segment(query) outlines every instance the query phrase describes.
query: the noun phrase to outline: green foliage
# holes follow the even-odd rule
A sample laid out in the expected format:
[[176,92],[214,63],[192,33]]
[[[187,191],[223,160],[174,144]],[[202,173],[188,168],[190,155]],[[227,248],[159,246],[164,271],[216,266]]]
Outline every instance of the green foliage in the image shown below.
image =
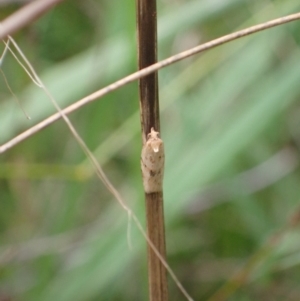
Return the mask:
[[[299,35],[300,23],[297,21],[227,44],[169,67],[159,72],[162,134],[165,143],[166,163],[164,189],[168,263],[195,300],[206,300],[241,267],[279,229],[285,227],[299,200],[299,108],[297,102],[299,95],[300,69]],[[60,121],[6,152],[0,159],[0,296],[11,296],[13,300],[50,301],[147,300],[146,243],[133,224],[131,231],[133,249],[129,248],[127,241],[127,215],[95,176],[90,164],[64,123]],[[16,40],[60,105],[64,107],[86,95],[136,70],[135,13],[134,1],[66,1],[26,29],[16,34]],[[120,193],[144,224],[144,204],[139,161],[141,146],[137,83],[132,83],[79,110],[70,116],[75,127],[89,146]],[[300,7],[297,1],[243,0],[212,1],[208,0],[178,1],[158,1],[159,55],[161,59],[198,44],[245,27],[298,11]],[[253,268],[245,285],[230,296],[230,300],[277,300],[298,296],[299,234],[287,230],[280,240]],[[4,79],[0,80],[0,110],[1,144],[56,111],[41,90],[32,84],[18,64],[7,54],[2,68],[11,87],[32,119],[28,121],[6,87]],[[170,300],[183,300],[174,283],[170,281]],[[13,11],[11,6],[0,10],[2,19]]]

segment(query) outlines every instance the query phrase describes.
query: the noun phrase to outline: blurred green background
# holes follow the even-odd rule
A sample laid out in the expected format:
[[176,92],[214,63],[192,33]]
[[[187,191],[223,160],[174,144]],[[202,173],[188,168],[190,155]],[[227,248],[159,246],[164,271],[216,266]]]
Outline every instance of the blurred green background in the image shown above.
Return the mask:
[[[168,262],[184,286],[195,300],[207,300],[253,255],[280,229],[285,227],[290,216],[297,211],[300,192],[299,154],[300,140],[300,47],[300,20],[222,46],[169,67],[159,72],[162,136],[165,142],[166,162],[164,189]],[[133,248],[129,248],[127,241],[127,215],[95,176],[87,159],[63,122],[59,121],[3,154],[0,159],[0,300],[60,301],[129,300],[147,300],[146,243],[133,224],[131,231]],[[64,2],[37,21],[13,36],[59,104],[63,107],[100,88],[135,71],[137,67],[135,31],[135,1],[116,1],[104,0],[70,1]],[[71,120],[129,206],[143,223],[145,213],[139,160],[141,145],[137,82],[116,91],[70,115]],[[159,60],[228,33],[300,10],[300,1],[242,0],[159,0],[158,7]],[[297,229],[286,231],[269,251],[253,265],[245,284],[232,292],[227,300],[300,300],[300,239]],[[9,84],[31,119],[27,120],[8,88],[2,75],[0,79],[0,140],[2,144],[56,111],[40,89],[36,87],[11,55],[7,54],[1,66]],[[0,19],[5,18],[20,7],[20,1],[0,2]],[[170,280],[170,300],[186,300]]]

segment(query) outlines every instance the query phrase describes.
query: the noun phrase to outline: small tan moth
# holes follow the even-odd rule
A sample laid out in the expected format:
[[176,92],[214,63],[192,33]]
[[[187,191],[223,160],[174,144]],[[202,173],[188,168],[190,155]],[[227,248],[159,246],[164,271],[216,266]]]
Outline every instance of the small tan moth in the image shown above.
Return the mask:
[[164,147],[162,139],[159,136],[159,132],[156,132],[153,127],[147,137],[147,140],[142,149],[141,160],[141,166],[143,178],[143,183],[145,192],[148,193],[158,192],[162,191],[163,176],[164,170]]

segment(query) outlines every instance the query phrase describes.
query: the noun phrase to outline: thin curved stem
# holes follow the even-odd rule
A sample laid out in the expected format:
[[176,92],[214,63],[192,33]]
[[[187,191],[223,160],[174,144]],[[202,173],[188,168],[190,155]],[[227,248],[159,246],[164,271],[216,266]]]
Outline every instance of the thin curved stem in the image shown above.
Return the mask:
[[[296,13],[253,26],[221,37],[182,52],[152,65],[123,78],[85,97],[64,109],[62,111],[63,114],[69,114],[77,110],[90,102],[100,98],[109,93],[129,83],[139,79],[159,70],[174,63],[196,54],[200,53],[226,43],[251,34],[300,19],[300,13]],[[0,147],[0,153],[3,153],[14,146],[61,118],[61,113],[56,113],[27,130],[1,146]]]
[[5,38],[19,30],[29,24],[48,11],[55,5],[64,0],[38,0],[31,2],[14,13],[12,14],[0,23],[0,40]]

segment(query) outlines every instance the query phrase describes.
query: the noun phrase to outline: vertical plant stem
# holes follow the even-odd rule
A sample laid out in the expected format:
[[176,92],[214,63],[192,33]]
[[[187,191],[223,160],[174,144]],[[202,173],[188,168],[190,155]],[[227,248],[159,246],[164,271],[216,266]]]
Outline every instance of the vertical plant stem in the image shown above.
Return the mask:
[[[137,8],[138,51],[138,55],[139,69],[142,69],[157,62],[157,39],[156,0],[136,0]],[[157,72],[140,79],[139,84],[141,122],[143,146],[145,147],[149,133],[152,132],[152,127],[156,132],[160,132],[159,106],[158,93],[158,83]],[[165,235],[164,224],[163,201],[163,196],[162,187],[156,191],[145,191],[147,229],[147,233],[149,238],[162,257],[166,259]],[[165,268],[150,246],[148,244],[148,266],[149,288],[149,297],[150,301],[168,301],[168,293],[166,272]]]
[[[158,192],[156,193],[152,193],[146,194],[146,207],[147,229],[147,233],[149,238],[163,257],[166,258],[165,237],[164,225],[163,202],[163,192]],[[148,270],[149,292],[149,301],[168,301],[168,292],[166,272],[165,268],[152,249],[148,245]]]
[[[137,0],[137,19],[138,41],[138,57],[139,69],[142,69],[156,63],[157,61],[157,47],[156,8],[156,0]],[[140,102],[141,121],[143,140],[143,145],[146,141],[148,132],[149,134],[152,126],[158,133],[160,130],[159,112],[158,89],[157,71],[139,80]]]

